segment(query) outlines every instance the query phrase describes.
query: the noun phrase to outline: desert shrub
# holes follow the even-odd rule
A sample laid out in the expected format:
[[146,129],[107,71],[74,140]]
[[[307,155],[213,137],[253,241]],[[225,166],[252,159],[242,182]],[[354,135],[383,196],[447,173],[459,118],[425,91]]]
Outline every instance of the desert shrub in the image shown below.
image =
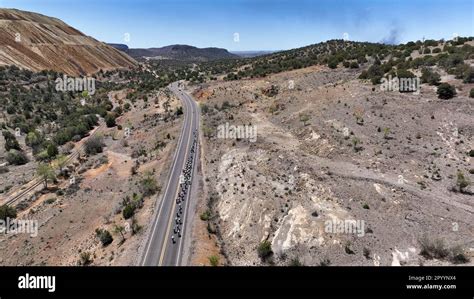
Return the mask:
[[454,264],[464,264],[469,262],[470,260],[468,256],[465,253],[461,246],[456,246],[452,248],[451,247],[449,257],[449,261]]
[[454,75],[456,79],[463,79],[464,83],[469,83],[470,79],[471,80],[469,75],[470,69],[469,65],[465,64],[461,64],[457,66],[449,71],[449,73]]
[[437,91],[438,97],[441,99],[448,99],[452,98],[456,95],[456,91],[455,87],[447,83],[443,83],[439,85]]
[[368,79],[368,71],[364,70],[364,72],[363,70],[359,76],[359,79]]
[[469,67],[464,73],[463,83],[474,83],[474,69],[473,67]]
[[58,149],[57,145],[53,143],[49,143],[47,147],[47,153],[49,158],[53,158],[57,156],[59,152]]
[[353,69],[359,68],[359,64],[356,62],[351,62],[350,64],[350,68]]
[[443,259],[447,257],[449,252],[445,245],[444,241],[440,239],[431,240],[429,239],[425,236],[419,241],[421,248],[420,255],[428,259],[432,259],[434,258],[439,259]]
[[85,115],[83,119],[83,122],[86,123],[89,130],[91,129],[98,124],[98,117],[94,114],[88,114],[90,115]]
[[433,71],[429,68],[426,67],[422,69],[422,74],[421,79],[422,83],[427,83],[430,85],[438,85],[441,79],[440,75],[436,72]]
[[21,149],[21,148],[15,136],[10,132],[6,130],[2,131],[2,133],[5,140],[5,144],[4,146],[6,151],[10,151],[12,149],[20,151]]
[[469,95],[469,97],[474,98],[474,88],[471,88]]
[[366,63],[367,63],[367,57],[366,59],[365,55],[362,55],[357,57],[357,62],[361,64]]
[[427,236],[423,236],[419,241],[421,248],[420,255],[427,259],[432,259],[447,260],[455,264],[465,263],[469,262],[469,258],[465,255],[464,251],[460,246],[448,247],[442,239],[438,239],[430,240]]
[[373,85],[381,84],[380,83],[380,82],[382,78],[381,76],[375,76],[374,78],[373,76],[370,80]]
[[144,196],[149,196],[154,194],[160,191],[160,187],[158,185],[156,180],[153,176],[152,174],[148,173],[140,182],[140,191],[143,195]]
[[132,217],[134,215],[136,207],[132,204],[127,204],[124,208],[122,212],[124,219],[128,219]]
[[333,69],[337,68],[338,64],[338,60],[334,58],[330,58],[332,59],[329,59],[328,63],[328,67],[332,69]]
[[430,47],[436,46],[438,45],[438,41],[434,40],[431,40],[429,39],[424,41],[424,45],[427,47],[429,47],[432,46]]
[[0,205],[0,219],[5,221],[8,218],[16,218],[17,215],[16,210],[15,208],[6,205],[2,205],[1,207]]
[[132,154],[132,158],[135,158],[133,159],[143,156],[147,156],[147,152],[146,148],[143,145],[139,144],[138,147],[133,150]]
[[308,121],[310,120],[310,116],[306,114],[301,114],[300,117],[300,121],[304,124],[302,125],[306,126]]
[[25,139],[26,146],[27,145],[31,147],[35,147],[38,146],[43,142],[43,138],[41,134],[37,131],[32,131],[28,133]]
[[397,76],[400,78],[413,78],[416,76],[413,73],[405,69],[401,69],[397,70]]
[[8,105],[6,111],[7,109],[7,113],[10,114],[15,114],[16,112],[16,110],[14,106],[12,105]]
[[209,257],[209,261],[211,266],[218,266],[219,264],[219,258],[217,256],[213,255]]
[[203,134],[206,138],[210,138],[213,137],[214,130],[211,127],[204,125],[202,127]]
[[122,201],[121,206],[123,207],[122,214],[125,220],[133,217],[134,215],[136,210],[141,208],[143,205],[143,196],[140,194],[133,193],[132,199],[131,200],[129,196],[126,196]]
[[96,236],[97,236],[104,247],[110,244],[113,240],[113,238],[109,231],[105,229],[96,229]]
[[388,61],[390,62],[381,65],[381,69],[384,74],[388,72],[392,71],[393,67],[393,63],[394,64],[392,61]]
[[62,145],[72,140],[73,136],[70,131],[65,129],[61,129],[54,137],[53,139],[57,144]]
[[131,220],[132,223],[131,224],[132,235],[134,235],[140,232],[142,228],[142,226],[138,224],[138,223],[135,217],[132,217]]
[[156,140],[156,141],[153,148],[156,150],[159,150],[165,147],[166,147],[166,145],[167,143],[162,140]]
[[377,77],[381,79],[384,74],[384,73],[380,65],[374,63],[367,71],[368,78],[377,78]]
[[464,192],[466,187],[467,188],[470,184],[470,181],[465,177],[463,172],[459,170],[457,173],[457,177],[456,184],[459,189],[460,192]]
[[112,127],[116,126],[116,118],[115,114],[109,113],[105,116],[105,120],[107,127]]
[[13,165],[22,165],[27,163],[28,161],[28,159],[25,153],[24,152],[13,149],[12,149],[7,153],[6,158],[7,162]]
[[465,63],[463,57],[459,54],[450,54],[452,55],[447,55],[441,58],[439,64],[441,67],[445,68],[448,72],[452,72],[454,68]]
[[44,161],[49,159],[49,158],[47,150],[43,150],[39,152],[35,155],[36,160],[40,161]]
[[358,152],[362,150],[364,148],[361,145],[361,140],[359,138],[355,137],[353,137],[351,143],[352,141],[352,145],[355,152]]
[[90,252],[81,252],[80,255],[79,259],[78,264],[82,266],[86,266],[92,263],[91,255]]
[[121,106],[117,106],[113,111],[116,115],[122,115],[123,111],[122,107]]
[[258,256],[263,260],[264,260],[271,256],[273,253],[271,246],[271,244],[268,240],[264,240],[266,241],[261,242],[258,247],[257,250]]
[[91,136],[85,143],[85,151],[87,155],[94,155],[103,151],[104,144],[101,136]]
[[440,53],[441,51],[441,49],[439,48],[434,48],[432,51],[433,54]]
[[200,219],[203,221],[208,221],[211,217],[211,212],[208,210],[207,210],[200,215]]
[[217,231],[215,225],[211,224],[211,222],[208,222],[207,225],[207,230],[209,234],[216,234]]
[[209,106],[203,103],[200,103],[200,107],[203,114],[207,114],[209,111]]

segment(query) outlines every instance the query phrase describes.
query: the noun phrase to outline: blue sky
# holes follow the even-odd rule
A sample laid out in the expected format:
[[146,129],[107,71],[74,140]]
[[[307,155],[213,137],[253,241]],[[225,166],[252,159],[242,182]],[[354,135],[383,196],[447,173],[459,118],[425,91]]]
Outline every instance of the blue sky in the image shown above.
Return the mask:
[[[474,36],[474,0],[468,0],[345,0],[212,0],[5,0],[0,0],[0,7],[14,8],[36,12],[59,18],[88,35],[105,42],[125,43],[132,47],[146,48],[163,46],[171,44],[188,44],[200,47],[214,46],[234,50],[277,50],[294,48],[336,38],[342,38],[346,32],[350,40],[378,42],[382,41],[403,42],[425,38],[429,39],[452,38],[454,33],[460,36]],[[239,34],[238,42],[234,38],[234,32]],[[131,38],[126,42],[126,33]]]

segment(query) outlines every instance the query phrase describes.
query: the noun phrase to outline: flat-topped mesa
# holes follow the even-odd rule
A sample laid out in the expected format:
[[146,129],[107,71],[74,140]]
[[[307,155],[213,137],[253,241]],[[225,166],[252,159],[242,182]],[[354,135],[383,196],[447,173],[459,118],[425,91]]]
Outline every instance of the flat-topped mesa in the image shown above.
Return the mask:
[[128,68],[136,66],[137,62],[126,54],[81,32],[58,19],[35,13],[12,9],[0,9],[0,65],[13,65],[34,71],[53,70],[75,76],[92,74],[102,70],[110,70],[120,68]]

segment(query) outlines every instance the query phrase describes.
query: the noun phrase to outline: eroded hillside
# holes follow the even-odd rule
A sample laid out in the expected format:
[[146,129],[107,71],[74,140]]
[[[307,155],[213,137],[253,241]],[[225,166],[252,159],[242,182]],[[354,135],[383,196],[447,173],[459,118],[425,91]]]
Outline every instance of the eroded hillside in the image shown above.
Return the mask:
[[0,65],[14,65],[34,71],[52,70],[72,75],[80,75],[91,74],[101,70],[109,70],[119,68],[127,68],[136,66],[136,61],[124,53],[114,48],[87,36],[58,19],[49,17],[34,13],[10,9],[0,9]]
[[[473,148],[473,100],[467,96],[473,84],[465,84],[440,70],[443,79],[457,87],[458,96],[449,100],[438,99],[435,87],[423,83],[420,94],[382,91],[379,86],[359,79],[360,70],[350,68],[333,70],[316,66],[259,79],[212,83],[195,92],[203,112],[203,148],[204,178],[208,191],[201,211],[208,222],[207,231],[217,235],[222,254],[230,265],[257,265],[262,263],[320,265],[350,265],[445,264],[465,262],[459,254],[472,255],[474,229],[472,191],[456,192],[459,171],[472,182],[474,169],[469,153]],[[238,126],[247,125],[257,129],[257,138],[254,143],[248,138],[219,138],[217,127],[227,124]],[[450,246],[451,258],[432,259],[422,250],[439,241]],[[356,220],[358,225],[352,232],[327,229],[328,223],[344,224]]]

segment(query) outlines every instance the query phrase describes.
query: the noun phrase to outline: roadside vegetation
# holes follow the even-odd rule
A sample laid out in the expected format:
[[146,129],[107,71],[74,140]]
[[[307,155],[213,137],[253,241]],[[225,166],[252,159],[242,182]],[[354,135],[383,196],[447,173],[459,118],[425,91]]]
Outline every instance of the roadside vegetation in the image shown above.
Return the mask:
[[426,235],[419,240],[421,248],[420,255],[427,259],[432,259],[445,260],[450,262],[453,264],[461,264],[468,263],[470,260],[465,251],[461,246],[456,246],[448,247],[443,239],[429,239]]

